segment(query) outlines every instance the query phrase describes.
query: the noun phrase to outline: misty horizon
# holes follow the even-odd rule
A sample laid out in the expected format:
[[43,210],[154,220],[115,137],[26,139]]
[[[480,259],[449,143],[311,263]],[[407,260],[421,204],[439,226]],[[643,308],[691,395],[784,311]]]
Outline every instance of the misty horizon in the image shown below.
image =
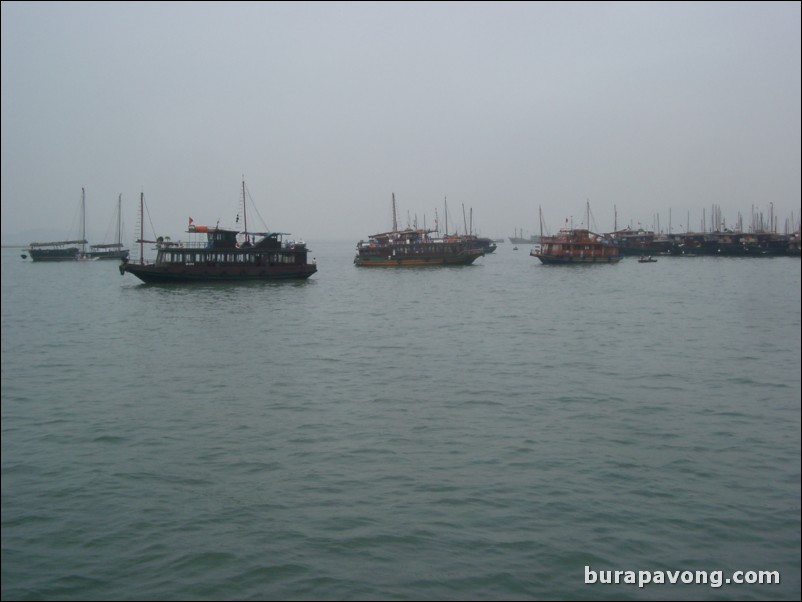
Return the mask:
[[464,230],[463,206],[475,232],[494,238],[539,231],[539,210],[552,232],[568,221],[582,223],[588,202],[599,232],[627,226],[664,232],[709,229],[714,207],[729,229],[740,219],[746,229],[757,219],[781,232],[798,227],[800,214],[800,70],[800,3],[212,3],[2,3],[2,243],[25,244],[47,232],[56,241],[73,231],[82,188],[86,189],[87,237],[92,243],[104,238],[122,193],[125,242],[132,245],[142,193],[156,233],[180,239],[190,216],[198,223],[232,225],[240,208],[242,178],[267,227],[306,240],[359,240],[392,226],[391,195],[396,194],[400,224],[442,221],[447,198],[450,229]]

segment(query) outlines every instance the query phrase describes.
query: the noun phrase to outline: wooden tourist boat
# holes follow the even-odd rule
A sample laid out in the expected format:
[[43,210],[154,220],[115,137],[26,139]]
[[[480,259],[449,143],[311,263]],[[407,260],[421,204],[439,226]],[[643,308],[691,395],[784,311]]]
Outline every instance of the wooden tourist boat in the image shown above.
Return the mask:
[[[123,261],[119,268],[121,274],[130,273],[146,283],[172,283],[228,281],[256,281],[294,279],[306,279],[317,271],[316,262],[308,263],[308,250],[305,242],[282,239],[289,234],[277,232],[248,232],[245,220],[245,230],[195,225],[190,217],[188,229],[189,241],[177,243],[161,236],[155,241],[146,241],[140,235],[140,262]],[[157,255],[154,263],[144,263],[142,245],[147,242],[156,243]],[[245,200],[245,187],[243,181],[243,204]]]
[[355,266],[374,267],[469,265],[477,259],[486,253],[473,236],[432,236],[436,231],[425,229],[408,228],[398,231],[395,198],[393,194],[393,231],[370,235],[367,241],[360,241],[357,245],[357,253],[354,259]]

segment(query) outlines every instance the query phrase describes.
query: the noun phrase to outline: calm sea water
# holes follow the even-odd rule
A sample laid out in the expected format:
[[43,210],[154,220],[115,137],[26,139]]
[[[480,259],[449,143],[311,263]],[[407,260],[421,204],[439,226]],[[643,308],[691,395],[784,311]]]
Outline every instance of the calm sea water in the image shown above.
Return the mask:
[[[118,273],[116,263],[32,264],[16,248],[2,251],[2,598],[59,600],[442,599],[633,599],[800,600],[800,259],[661,258],[653,265],[626,259],[617,266],[547,267],[507,244],[470,267],[374,270],[353,267],[353,242],[309,242],[320,271],[305,283],[149,287]],[[781,584],[586,584],[590,571],[722,571],[724,580],[738,571],[778,571]]]

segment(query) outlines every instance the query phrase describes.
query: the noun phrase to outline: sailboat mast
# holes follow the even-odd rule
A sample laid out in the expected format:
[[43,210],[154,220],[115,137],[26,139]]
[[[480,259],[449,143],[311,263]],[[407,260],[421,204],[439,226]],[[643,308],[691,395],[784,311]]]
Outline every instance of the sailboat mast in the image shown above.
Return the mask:
[[587,217],[586,216],[587,223],[586,221],[588,231],[590,231],[590,213],[589,200],[587,200],[586,203],[586,211]]
[[542,241],[543,235],[543,229],[542,210],[542,206],[539,206],[539,213],[540,233],[540,237]]
[[144,192],[141,192],[140,197],[140,235],[139,239],[140,245],[140,264],[144,266],[144,199]]
[[121,193],[118,197],[117,219],[116,234],[116,238],[115,242],[120,248],[122,247],[121,232]]
[[85,190],[82,186],[81,218],[82,220],[82,229],[81,233],[82,247],[82,255],[85,255],[86,249],[85,221]]
[[250,243],[247,225],[247,215],[246,204],[247,206],[246,197],[244,176],[243,174],[242,186],[243,206],[243,218],[245,233],[245,240],[246,244]]

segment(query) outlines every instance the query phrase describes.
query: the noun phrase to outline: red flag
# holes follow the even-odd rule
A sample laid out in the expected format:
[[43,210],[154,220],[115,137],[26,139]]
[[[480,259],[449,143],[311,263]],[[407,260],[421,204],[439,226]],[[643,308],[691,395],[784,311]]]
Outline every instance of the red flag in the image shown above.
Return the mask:
[[189,218],[189,224],[191,225],[193,224],[193,220],[190,216]]

